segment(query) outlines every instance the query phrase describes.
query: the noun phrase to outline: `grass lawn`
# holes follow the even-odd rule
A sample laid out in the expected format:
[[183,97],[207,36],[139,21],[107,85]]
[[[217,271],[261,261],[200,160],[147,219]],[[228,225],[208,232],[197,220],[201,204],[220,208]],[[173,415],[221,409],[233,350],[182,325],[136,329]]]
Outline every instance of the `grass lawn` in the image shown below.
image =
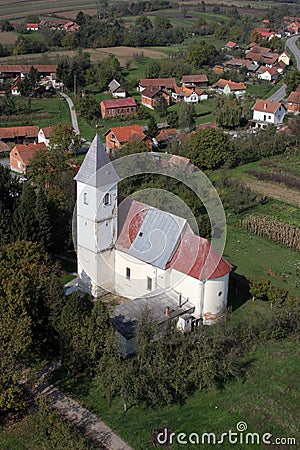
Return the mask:
[[[246,378],[231,382],[222,390],[215,389],[210,391],[198,392],[192,396],[182,405],[175,405],[158,409],[152,409],[145,406],[134,407],[123,413],[121,402],[116,398],[110,407],[100,391],[87,378],[79,380],[69,380],[63,377],[54,383],[63,389],[71,393],[111,426],[137,450],[144,450],[153,448],[149,443],[152,431],[156,428],[166,426],[176,433],[183,432],[187,434],[194,433],[201,435],[206,432],[213,432],[220,436],[222,432],[236,431],[236,425],[240,420],[247,423],[249,432],[264,433],[270,433],[275,437],[294,437],[299,439],[299,432],[297,426],[300,419],[300,411],[298,407],[300,399],[296,378],[300,368],[299,353],[294,341],[291,339],[279,342],[267,342],[254,348],[245,357],[245,362],[248,366]],[[249,301],[233,313],[241,318],[251,314],[256,314],[258,310],[264,313],[269,306],[261,303]],[[226,441],[216,447],[229,449],[233,446]],[[264,449],[263,445],[246,445],[250,449]],[[175,444],[172,448],[179,449],[181,445]],[[210,445],[203,445],[202,448],[210,448]],[[246,447],[238,446],[240,450]]]
[[[28,125],[35,125],[42,127],[50,126],[61,123],[71,123],[70,111],[66,101],[57,95],[51,98],[35,98],[31,99],[31,113],[27,113],[27,99],[21,98],[20,97],[16,98],[17,107],[19,107],[19,114],[13,116],[13,121],[9,120],[5,123],[5,117],[1,122],[1,126],[6,127]],[[9,115],[7,119],[11,119]]]
[[274,86],[267,82],[266,83],[258,84],[246,84],[247,88],[247,92],[253,95],[257,98],[263,98],[263,99],[267,98],[271,96],[273,92],[272,92],[274,89],[274,93],[278,89],[279,85]]

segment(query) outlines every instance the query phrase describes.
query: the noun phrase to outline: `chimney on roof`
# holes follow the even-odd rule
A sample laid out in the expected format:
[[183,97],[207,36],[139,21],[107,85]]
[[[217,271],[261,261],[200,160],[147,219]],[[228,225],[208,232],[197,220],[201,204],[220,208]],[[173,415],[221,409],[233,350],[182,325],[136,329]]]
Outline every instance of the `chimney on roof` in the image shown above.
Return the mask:
[[165,309],[164,314],[167,316],[169,316],[170,307],[168,305]]

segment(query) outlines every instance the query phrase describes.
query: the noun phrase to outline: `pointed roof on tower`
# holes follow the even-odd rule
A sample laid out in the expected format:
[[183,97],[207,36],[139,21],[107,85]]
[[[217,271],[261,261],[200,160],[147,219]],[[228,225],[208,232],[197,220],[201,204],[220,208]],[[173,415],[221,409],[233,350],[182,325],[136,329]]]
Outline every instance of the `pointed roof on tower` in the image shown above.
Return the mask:
[[74,178],[74,180],[81,182],[94,187],[98,187],[110,184],[114,184],[118,182],[119,178],[109,157],[106,152],[105,148],[97,133],[94,139],[77,174]]

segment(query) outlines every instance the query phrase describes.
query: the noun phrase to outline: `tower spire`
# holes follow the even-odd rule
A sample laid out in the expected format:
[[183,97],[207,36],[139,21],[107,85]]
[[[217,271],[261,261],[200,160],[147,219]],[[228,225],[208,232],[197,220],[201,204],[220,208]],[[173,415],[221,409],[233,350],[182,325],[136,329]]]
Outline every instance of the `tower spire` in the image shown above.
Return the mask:
[[96,134],[89,149],[81,166],[77,174],[73,179],[90,186],[97,187],[116,183],[120,180],[109,157],[107,154],[104,146],[97,133]]

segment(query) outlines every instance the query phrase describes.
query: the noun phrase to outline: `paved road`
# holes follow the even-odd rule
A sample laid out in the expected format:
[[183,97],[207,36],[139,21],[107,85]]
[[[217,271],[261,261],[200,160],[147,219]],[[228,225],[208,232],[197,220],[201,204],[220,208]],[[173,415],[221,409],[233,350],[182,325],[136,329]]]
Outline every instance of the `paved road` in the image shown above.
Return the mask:
[[283,99],[286,95],[286,91],[287,85],[285,84],[283,84],[273,95],[268,98],[268,100],[272,100],[273,101],[278,102]]
[[294,54],[297,64],[297,69],[300,70],[300,51],[296,44],[296,42],[300,37],[299,35],[295,36],[294,36],[288,39],[286,43],[286,47]]
[[79,131],[77,116],[72,99],[67,95],[64,93],[60,91],[58,91],[59,95],[61,95],[67,101],[70,111],[71,115],[72,125],[75,131],[76,136],[77,135],[80,135],[80,129]]
[[[286,43],[286,47],[293,53],[296,59],[297,65],[298,70],[300,70],[300,51],[296,44],[296,42],[299,38],[299,36],[294,36],[290,38],[289,38]],[[283,84],[273,95],[268,98],[268,100],[277,101],[277,102],[283,99],[286,95],[286,91],[287,85]]]

